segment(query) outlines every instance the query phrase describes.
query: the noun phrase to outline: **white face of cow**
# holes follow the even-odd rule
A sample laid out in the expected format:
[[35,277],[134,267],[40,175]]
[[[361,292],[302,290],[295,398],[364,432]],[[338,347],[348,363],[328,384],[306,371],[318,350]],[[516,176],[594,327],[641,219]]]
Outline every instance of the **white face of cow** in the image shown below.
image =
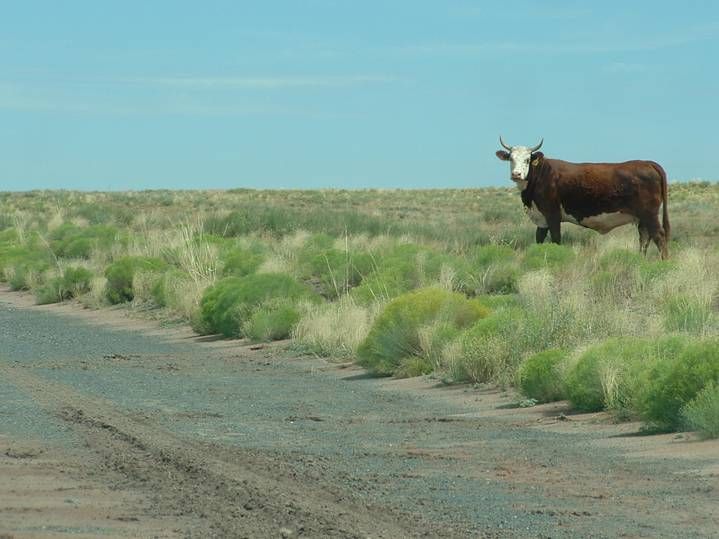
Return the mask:
[[526,181],[529,170],[532,153],[530,148],[522,146],[515,146],[510,153],[510,165],[511,179],[515,181]]
[[510,162],[510,178],[516,183],[518,188],[522,190],[526,187],[530,166],[538,164],[532,163],[533,153],[541,147],[542,142],[533,147],[517,146],[508,147],[500,138],[502,145],[509,150],[509,152],[501,150],[496,152],[497,157],[502,160]]

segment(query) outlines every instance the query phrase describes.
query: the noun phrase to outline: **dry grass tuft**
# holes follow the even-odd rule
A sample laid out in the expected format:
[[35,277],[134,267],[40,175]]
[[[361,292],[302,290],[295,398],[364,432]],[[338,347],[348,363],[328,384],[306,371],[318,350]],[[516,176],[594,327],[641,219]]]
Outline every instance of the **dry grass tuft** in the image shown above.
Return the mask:
[[357,349],[368,333],[373,322],[381,308],[380,303],[369,306],[358,305],[350,296],[345,296],[335,302],[322,304],[306,304],[302,310],[302,317],[293,332],[292,338],[303,347],[320,356],[342,359],[352,358],[356,353]]

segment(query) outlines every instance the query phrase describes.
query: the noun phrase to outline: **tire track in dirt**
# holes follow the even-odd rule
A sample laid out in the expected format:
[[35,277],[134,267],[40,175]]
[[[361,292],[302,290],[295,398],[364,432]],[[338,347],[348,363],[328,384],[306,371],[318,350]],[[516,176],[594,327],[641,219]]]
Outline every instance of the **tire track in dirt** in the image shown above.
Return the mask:
[[401,515],[383,514],[377,509],[345,499],[340,504],[330,492],[313,489],[311,485],[299,485],[283,475],[281,463],[236,449],[231,450],[179,438],[151,421],[134,419],[118,410],[115,403],[82,394],[59,383],[46,380],[32,374],[25,368],[0,364],[0,377],[27,392],[41,406],[80,434],[90,450],[101,458],[96,473],[119,472],[131,482],[151,491],[151,512],[194,517],[199,524],[187,533],[187,537],[291,537],[295,536],[356,538],[363,537],[382,537],[439,536],[438,530],[417,529],[410,519]]

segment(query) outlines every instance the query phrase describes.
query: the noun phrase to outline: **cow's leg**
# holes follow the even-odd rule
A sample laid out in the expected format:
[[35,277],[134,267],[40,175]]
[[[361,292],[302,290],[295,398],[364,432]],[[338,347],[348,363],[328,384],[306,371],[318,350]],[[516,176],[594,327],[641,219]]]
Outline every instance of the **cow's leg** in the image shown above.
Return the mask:
[[549,231],[549,229],[545,227],[537,227],[536,232],[536,243],[540,244],[544,242]]
[[549,231],[551,238],[552,242],[556,244],[561,244],[561,221],[558,217],[553,219],[548,219]]
[[649,235],[656,245],[660,253],[661,259],[668,259],[668,254],[665,231],[660,223],[657,215],[653,215],[646,219],[645,222]]
[[641,253],[646,256],[648,247],[650,242],[650,236],[649,231],[647,227],[644,223],[640,221],[638,225],[639,239],[639,245]]

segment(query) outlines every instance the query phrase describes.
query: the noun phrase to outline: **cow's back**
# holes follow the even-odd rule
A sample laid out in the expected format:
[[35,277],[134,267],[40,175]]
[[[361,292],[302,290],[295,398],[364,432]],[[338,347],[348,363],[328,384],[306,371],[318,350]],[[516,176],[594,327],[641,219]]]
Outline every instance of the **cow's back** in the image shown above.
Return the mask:
[[579,220],[592,216],[614,212],[622,212],[635,215],[644,211],[655,211],[661,202],[662,182],[661,168],[657,163],[650,161],[629,161],[621,163],[574,163],[553,159],[546,159],[554,191],[563,211]]

